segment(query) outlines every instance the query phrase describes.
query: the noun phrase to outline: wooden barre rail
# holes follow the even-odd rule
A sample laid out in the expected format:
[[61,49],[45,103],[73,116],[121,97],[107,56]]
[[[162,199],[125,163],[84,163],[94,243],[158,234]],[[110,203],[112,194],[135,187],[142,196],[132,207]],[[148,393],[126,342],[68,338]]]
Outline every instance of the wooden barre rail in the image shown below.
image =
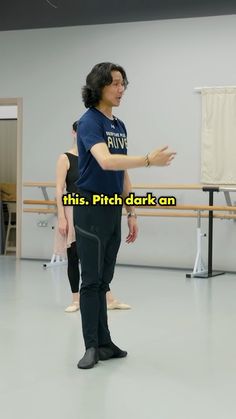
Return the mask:
[[204,185],[198,184],[133,184],[132,187],[134,189],[144,189],[148,191],[148,190],[155,189],[167,189],[172,190],[170,189],[176,190],[174,189],[193,190],[201,190]]
[[210,188],[215,187],[221,189],[219,190],[226,189],[227,189],[232,192],[236,192],[236,185],[232,184],[233,185],[226,185],[200,184],[133,184],[132,187],[134,189],[143,189],[147,190],[158,189],[163,190],[161,189],[172,190],[201,190],[204,188]]
[[[207,205],[203,205],[199,204],[201,205],[186,205],[166,206],[162,206],[158,205],[152,206],[140,205],[136,206],[136,209],[139,210],[139,208],[145,209],[150,211],[151,210],[166,210],[170,211],[179,210],[205,211],[229,211],[231,212],[236,211],[236,206],[223,206],[215,205],[211,206]],[[25,200],[22,202],[26,205],[51,205],[56,206],[56,201],[54,200]]]
[[54,182],[23,182],[23,186],[26,187],[56,187],[56,183]]
[[[152,212],[148,211],[150,212],[137,212],[138,217],[139,216],[150,217],[163,217],[190,218],[197,218],[198,214],[195,212],[181,212],[175,211],[177,212],[171,211],[173,212],[167,211],[168,212],[160,211]],[[219,213],[217,214],[213,214],[213,218],[222,219],[236,219],[236,214],[231,214]],[[209,218],[209,214],[207,213],[201,213],[201,218]]]
[[[201,189],[201,188],[206,185],[196,184],[135,184],[131,187],[138,189],[188,189]],[[56,186],[56,182],[23,182],[23,186],[26,187],[54,187]]]
[[40,205],[51,205],[55,206],[56,204],[56,200],[31,200],[27,199],[23,201],[23,204]]
[[39,213],[48,214],[46,213],[51,214],[57,214],[57,209],[55,208],[25,208],[24,207],[23,212],[32,213],[36,213],[41,214]]
[[212,205],[214,206],[207,205],[203,205],[199,204],[201,205],[184,205],[166,206],[162,205],[164,206],[159,205],[151,206],[139,205],[135,207],[138,208],[144,208],[149,210],[155,209],[159,210],[163,209],[168,210],[184,210],[203,211],[236,211],[236,206],[226,206]]
[[[231,189],[236,188],[236,185],[226,185],[194,184],[133,184],[132,187],[134,189],[144,189],[148,190],[153,189],[167,189],[172,190],[170,189],[176,190],[174,189],[193,190],[200,190],[204,187],[214,187],[227,188]],[[53,182],[23,182],[23,186],[26,187],[55,187],[57,183]]]
[[[153,212],[149,211],[143,212],[145,211],[137,211],[137,215],[139,216],[146,217],[166,217],[187,218],[197,218],[198,216],[199,215],[195,212],[191,212],[167,211],[157,211]],[[57,214],[57,212],[56,208],[25,208],[24,207],[23,212],[29,213],[48,214]],[[214,219],[215,218],[222,219],[236,219],[236,214],[229,214],[221,213],[219,214],[213,214]],[[201,213],[201,218],[209,218],[209,215],[205,213]],[[122,215],[126,215],[125,213]]]

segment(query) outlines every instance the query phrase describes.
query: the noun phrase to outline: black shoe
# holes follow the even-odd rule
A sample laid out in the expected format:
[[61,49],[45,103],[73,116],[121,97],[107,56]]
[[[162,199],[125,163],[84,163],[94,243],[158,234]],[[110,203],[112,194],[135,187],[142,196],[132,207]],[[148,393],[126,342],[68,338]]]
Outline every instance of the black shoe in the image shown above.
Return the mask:
[[81,369],[89,369],[94,367],[94,366],[98,361],[98,352],[96,348],[92,347],[87,349],[82,359],[78,362],[77,367]]
[[98,348],[98,352],[99,360],[106,360],[114,358],[123,358],[127,356],[127,351],[122,350],[118,347],[112,342],[111,343],[103,346],[101,346]]

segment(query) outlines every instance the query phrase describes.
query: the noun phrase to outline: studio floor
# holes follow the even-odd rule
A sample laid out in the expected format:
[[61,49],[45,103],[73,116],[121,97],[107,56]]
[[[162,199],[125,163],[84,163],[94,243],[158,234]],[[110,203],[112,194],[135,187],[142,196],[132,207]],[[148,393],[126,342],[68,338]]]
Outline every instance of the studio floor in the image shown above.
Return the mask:
[[11,257],[0,258],[0,416],[4,419],[156,419],[236,419],[235,389],[236,385],[236,274],[227,274],[210,279],[185,279],[185,271],[117,266],[112,290],[117,298],[132,305],[132,309],[125,311],[109,311],[110,328],[114,342],[128,351],[128,358],[99,362],[92,370],[78,370],[76,364],[84,352],[81,330],[80,312],[68,314],[63,311],[70,301],[70,294],[66,276],[66,266],[43,269],[40,261],[16,261]]

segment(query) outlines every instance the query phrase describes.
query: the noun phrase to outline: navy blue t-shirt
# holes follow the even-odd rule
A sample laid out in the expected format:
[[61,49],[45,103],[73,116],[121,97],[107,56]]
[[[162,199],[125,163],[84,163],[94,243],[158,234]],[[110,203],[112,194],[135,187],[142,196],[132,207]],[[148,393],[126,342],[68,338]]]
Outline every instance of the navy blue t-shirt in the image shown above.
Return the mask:
[[113,195],[114,193],[121,194],[123,191],[124,175],[124,171],[119,171],[103,170],[91,153],[90,150],[96,143],[106,143],[111,154],[127,154],[127,133],[124,123],[117,118],[112,120],[108,118],[101,112],[94,108],[89,108],[86,112],[80,119],[78,123],[77,134],[77,141],[79,156],[79,179],[77,182],[77,186],[81,189],[100,194]]

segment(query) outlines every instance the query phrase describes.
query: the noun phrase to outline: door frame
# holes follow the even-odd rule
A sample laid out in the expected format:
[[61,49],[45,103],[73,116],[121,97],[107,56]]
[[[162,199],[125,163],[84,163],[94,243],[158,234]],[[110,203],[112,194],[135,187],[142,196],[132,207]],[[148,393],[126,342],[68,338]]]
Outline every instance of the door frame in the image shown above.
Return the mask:
[[23,98],[20,97],[16,98],[0,98],[0,106],[17,106],[17,171],[16,194],[16,212],[16,221],[17,219],[16,226],[16,257],[17,259],[21,258],[21,244],[22,222],[22,144],[23,122]]

